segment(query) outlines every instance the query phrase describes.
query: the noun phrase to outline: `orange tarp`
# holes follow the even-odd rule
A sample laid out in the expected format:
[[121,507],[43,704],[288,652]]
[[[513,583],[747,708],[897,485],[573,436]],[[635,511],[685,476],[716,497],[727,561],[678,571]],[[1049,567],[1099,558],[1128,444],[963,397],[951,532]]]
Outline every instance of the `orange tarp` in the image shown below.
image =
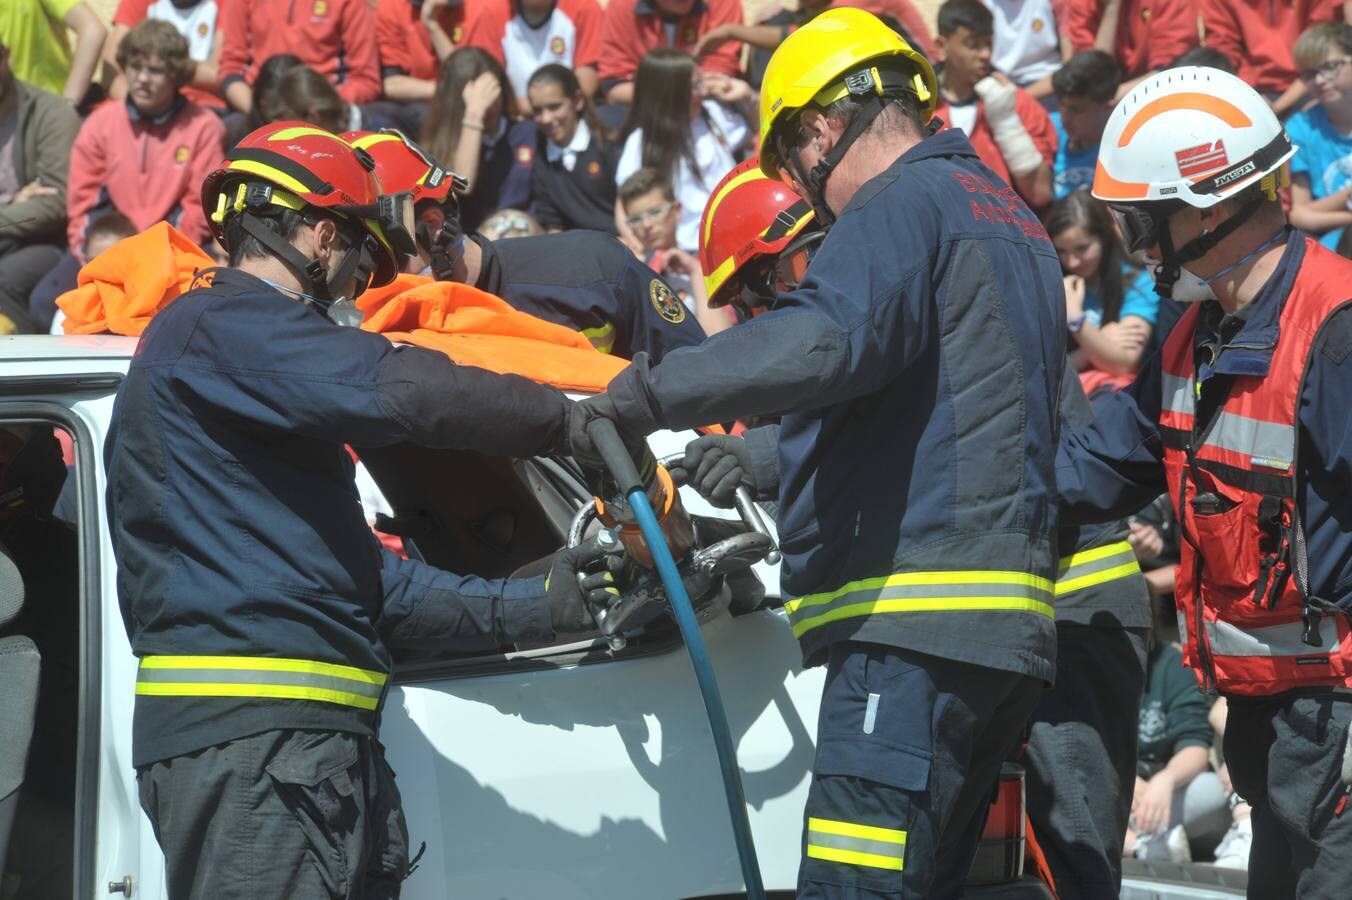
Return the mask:
[[[466,285],[435,281],[421,276],[402,275],[391,285],[364,293],[358,303],[367,316],[362,328],[398,341],[441,351],[458,363],[518,375],[563,389],[594,393],[602,391],[613,376],[628,364],[625,360],[597,352],[582,334],[518,311],[499,298]],[[197,271],[216,265],[199,247],[167,223],[159,223],[142,233],[119,242],[86,265],[79,274],[76,288],[56,301],[66,316],[63,326],[66,334],[110,333],[139,336],[154,314],[188,290]]]

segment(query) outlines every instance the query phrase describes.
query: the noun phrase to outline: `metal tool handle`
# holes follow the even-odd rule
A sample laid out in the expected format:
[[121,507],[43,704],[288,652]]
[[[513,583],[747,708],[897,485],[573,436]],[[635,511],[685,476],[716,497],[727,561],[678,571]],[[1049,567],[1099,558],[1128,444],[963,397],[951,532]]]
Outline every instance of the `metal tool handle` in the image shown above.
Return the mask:
[[736,508],[748,526],[758,533],[770,539],[773,547],[765,556],[765,562],[772,565],[780,562],[782,556],[765,522],[760,509],[755,503],[748,489],[743,485],[739,485],[735,492],[734,498]]

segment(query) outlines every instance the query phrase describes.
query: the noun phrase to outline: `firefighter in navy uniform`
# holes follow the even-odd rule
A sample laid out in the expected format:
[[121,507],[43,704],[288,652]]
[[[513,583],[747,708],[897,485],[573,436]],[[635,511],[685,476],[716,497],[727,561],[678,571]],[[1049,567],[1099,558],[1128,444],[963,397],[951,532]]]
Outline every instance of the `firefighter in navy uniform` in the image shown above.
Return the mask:
[[[1128,540],[1128,523],[1119,519],[1107,524],[1061,528],[1058,543],[1062,553],[1056,582],[1057,682],[1045,691],[1033,715],[1028,745],[1022,760],[1028,772],[1027,808],[1062,900],[1115,896],[1120,892],[1121,856],[1136,769],[1137,711],[1143,688],[1151,611],[1147,586]],[[811,206],[781,182],[764,176],[754,158],[733,169],[713,191],[700,225],[700,258],[711,308],[733,304],[745,320],[774,307],[777,297],[795,289],[826,233],[816,226]],[[771,496],[779,483],[774,449],[778,442],[777,425],[747,430],[742,437],[710,434],[689,443],[681,465],[694,487],[716,505],[732,507],[735,488],[742,485],[760,496]],[[1070,369],[1063,379],[1060,411],[1063,428],[1082,429],[1092,416],[1078,379]]]
[[1064,515],[1081,522],[1129,512],[1167,489],[1178,517],[1182,547],[1176,589],[1185,659],[1206,692],[1228,697],[1225,756],[1235,791],[1253,806],[1248,897],[1345,898],[1352,875],[1352,756],[1348,750],[1352,702],[1352,541],[1346,523],[1352,520],[1352,424],[1347,390],[1352,381],[1352,263],[1288,226],[1279,198],[1285,164],[1296,149],[1262,97],[1238,79],[1215,69],[1183,67],[1147,79],[1118,103],[1105,132],[1093,193],[1108,203],[1130,248],[1153,260],[1160,294],[1191,304],[1132,386],[1096,404],[1093,424],[1063,437],[1056,467]]
[[396,131],[350,132],[342,137],[371,154],[383,189],[412,191],[419,219],[418,246],[433,277],[468,284],[499,297],[521,311],[581,331],[599,351],[627,358],[642,350],[659,359],[676,347],[696,345],[705,339],[704,331],[662,278],[645,265],[611,235],[585,230],[492,241],[478,234],[461,234],[455,192],[455,179],[415,143]]
[[807,665],[827,664],[813,777],[804,824],[800,898],[960,895],[998,772],[1055,668],[1054,584],[1057,568],[1053,458],[1065,345],[1060,264],[1035,215],[979,159],[960,130],[929,135],[936,85],[930,64],[871,13],[836,7],[791,34],[772,57],[762,93],[760,162],[767,175],[791,181],[829,230],[796,290],[782,296],[773,310],[654,363],[641,353],[599,396],[581,402],[570,426],[575,457],[598,466],[586,420],[610,418],[633,445],[653,430],[759,415],[780,415],[778,512],[787,612]]
[[410,247],[408,196],[381,196],[369,158],[328,132],[297,123],[273,123],[245,138],[203,185],[204,205],[232,266],[201,272],[193,289],[159,312],[146,330],[119,393],[107,445],[107,500],[121,606],[132,648],[139,660],[132,741],[141,799],[166,857],[168,893],[171,898],[396,898],[407,867],[407,837],[400,800],[375,734],[391,668],[390,645],[441,645],[461,638],[542,641],[592,628],[585,604],[612,582],[608,569],[578,577],[602,553],[594,544],[557,556],[548,579],[489,580],[446,573],[382,550],[364,521],[345,444],[379,446],[402,441],[516,456],[553,452],[565,445],[570,404],[559,392],[521,378],[456,365],[444,356],[358,330],[353,296],[393,278]]

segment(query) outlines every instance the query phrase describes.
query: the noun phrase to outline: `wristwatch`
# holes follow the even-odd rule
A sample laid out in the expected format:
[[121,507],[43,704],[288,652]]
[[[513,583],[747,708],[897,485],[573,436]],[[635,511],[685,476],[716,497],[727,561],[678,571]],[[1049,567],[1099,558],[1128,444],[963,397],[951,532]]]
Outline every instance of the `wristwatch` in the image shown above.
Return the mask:
[[1078,316],[1067,321],[1067,328],[1070,333],[1074,334],[1080,332],[1086,320],[1086,316],[1083,313]]

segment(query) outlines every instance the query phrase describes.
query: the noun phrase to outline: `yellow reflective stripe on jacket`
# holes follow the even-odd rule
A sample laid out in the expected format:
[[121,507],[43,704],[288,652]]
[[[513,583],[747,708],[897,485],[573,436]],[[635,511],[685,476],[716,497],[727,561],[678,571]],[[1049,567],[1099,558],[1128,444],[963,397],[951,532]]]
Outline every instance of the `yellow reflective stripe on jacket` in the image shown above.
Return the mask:
[[332,703],[370,710],[376,710],[388,676],[384,673],[337,664],[309,660],[261,657],[202,656],[148,656],[141,659],[136,688],[136,694],[147,696],[249,697],[273,699],[299,699]]
[[1090,548],[1059,560],[1055,592],[1057,597],[1140,573],[1140,567],[1129,541],[1122,541]]
[[1051,580],[1027,573],[1003,571],[945,571],[941,572],[910,572],[853,581],[834,591],[808,595],[786,602],[783,607],[789,616],[795,637],[807,631],[840,619],[878,614],[943,611],[1008,611],[1031,612],[1054,618],[1054,586]]
[[809,817],[806,853],[808,857],[840,863],[899,871],[903,870],[906,839],[906,831]]
[[611,323],[607,323],[601,326],[590,328],[581,329],[580,333],[586,338],[598,352],[609,354],[613,348],[615,341],[615,326]]

